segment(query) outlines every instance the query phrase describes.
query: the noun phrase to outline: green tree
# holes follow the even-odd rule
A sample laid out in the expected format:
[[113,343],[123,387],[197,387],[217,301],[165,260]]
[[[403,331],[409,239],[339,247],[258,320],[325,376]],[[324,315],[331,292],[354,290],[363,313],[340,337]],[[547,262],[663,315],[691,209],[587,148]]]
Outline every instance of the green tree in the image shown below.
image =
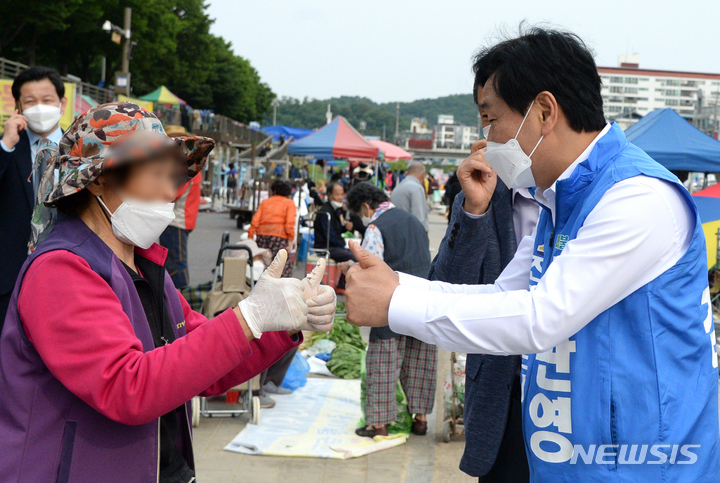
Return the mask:
[[121,69],[122,47],[112,42],[109,35],[100,28],[106,19],[117,25],[123,24],[125,6],[132,8],[132,40],[137,43],[130,65],[133,95],[140,96],[164,84],[193,107],[208,109],[245,121],[260,120],[269,112],[274,93],[262,80],[248,60],[234,54],[229,43],[209,33],[212,23],[203,0],[58,0],[50,3],[43,0],[25,0],[21,9],[11,1],[0,2],[0,55],[22,62],[56,67],[62,74],[71,73],[90,83],[99,83],[103,56],[106,60],[108,85],[112,84],[115,72]]

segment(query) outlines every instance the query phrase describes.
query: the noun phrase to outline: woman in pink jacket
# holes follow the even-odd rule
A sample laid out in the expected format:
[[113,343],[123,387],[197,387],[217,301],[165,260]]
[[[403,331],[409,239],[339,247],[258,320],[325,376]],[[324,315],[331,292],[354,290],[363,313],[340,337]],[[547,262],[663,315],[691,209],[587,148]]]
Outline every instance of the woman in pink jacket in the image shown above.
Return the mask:
[[[255,376],[301,342],[301,330],[330,330],[334,310],[334,292],[318,285],[324,269],[320,264],[308,280],[279,279],[287,254],[282,250],[245,301],[210,320],[193,311],[174,287],[164,267],[167,251],[154,243],[173,217],[173,200],[177,187],[202,168],[214,142],[202,137],[168,138],[156,116],[131,103],[121,102],[94,107],[75,122],[65,134],[59,147],[41,146],[38,156],[48,163],[38,193],[39,204],[33,219],[32,253],[19,275],[0,341],[0,482],[140,482],[187,483],[195,480],[188,401],[195,395],[221,394],[229,388]],[[55,207],[64,217],[58,223],[56,213],[47,207]]]

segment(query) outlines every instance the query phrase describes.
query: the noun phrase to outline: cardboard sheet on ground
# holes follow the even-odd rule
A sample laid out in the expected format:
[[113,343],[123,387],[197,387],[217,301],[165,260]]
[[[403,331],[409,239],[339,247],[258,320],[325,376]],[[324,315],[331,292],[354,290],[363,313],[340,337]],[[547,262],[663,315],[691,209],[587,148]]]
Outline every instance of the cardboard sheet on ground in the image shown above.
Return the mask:
[[224,449],[233,452],[255,455],[330,458],[345,459],[360,456],[402,444],[407,440],[407,435],[401,435],[378,441],[356,436],[354,432],[361,417],[360,402],[360,380],[351,380],[310,378],[305,386],[286,396],[273,396],[277,403],[273,409],[262,410],[259,425],[248,424]]

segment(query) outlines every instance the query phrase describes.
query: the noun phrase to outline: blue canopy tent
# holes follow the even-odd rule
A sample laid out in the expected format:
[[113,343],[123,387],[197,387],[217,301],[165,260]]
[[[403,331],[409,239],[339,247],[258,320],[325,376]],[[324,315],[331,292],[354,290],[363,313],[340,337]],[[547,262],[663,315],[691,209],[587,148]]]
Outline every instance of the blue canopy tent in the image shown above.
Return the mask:
[[287,126],[278,125],[274,126],[268,126],[262,127],[262,131],[269,135],[273,136],[276,143],[279,139],[282,134],[286,140],[292,137],[296,140],[300,139],[314,132],[314,130],[293,127]]
[[714,173],[720,172],[720,142],[700,131],[670,108],[666,108],[651,112],[625,131],[626,139],[644,150],[651,157],[669,170]]

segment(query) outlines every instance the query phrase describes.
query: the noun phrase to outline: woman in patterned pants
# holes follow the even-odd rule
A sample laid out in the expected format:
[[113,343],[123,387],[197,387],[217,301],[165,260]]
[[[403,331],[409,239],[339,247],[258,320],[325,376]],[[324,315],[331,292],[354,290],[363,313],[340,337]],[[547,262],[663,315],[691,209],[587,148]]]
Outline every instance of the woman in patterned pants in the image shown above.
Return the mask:
[[[248,236],[251,240],[254,236],[258,247],[271,250],[273,259],[281,249],[287,249],[290,253],[289,244],[295,239],[295,226],[296,208],[293,201],[289,198],[292,192],[292,187],[289,182],[281,179],[276,179],[271,186],[272,196],[261,203],[253,217]],[[293,273],[292,264],[289,258],[283,272],[282,277],[292,277]]]
[[[366,359],[366,417],[367,427],[357,429],[356,433],[361,436],[388,435],[386,425],[397,419],[396,396],[396,386],[399,379],[408,400],[410,413],[415,415],[412,430],[414,434],[425,435],[427,431],[426,415],[432,411],[435,396],[437,359],[437,348],[413,338],[394,333],[387,327],[372,328]],[[427,234],[420,221],[408,212],[394,207],[382,190],[369,183],[358,183],[347,195],[348,208],[366,220],[367,226],[362,245],[369,252],[385,260],[392,269],[425,277],[430,269],[429,242]]]

